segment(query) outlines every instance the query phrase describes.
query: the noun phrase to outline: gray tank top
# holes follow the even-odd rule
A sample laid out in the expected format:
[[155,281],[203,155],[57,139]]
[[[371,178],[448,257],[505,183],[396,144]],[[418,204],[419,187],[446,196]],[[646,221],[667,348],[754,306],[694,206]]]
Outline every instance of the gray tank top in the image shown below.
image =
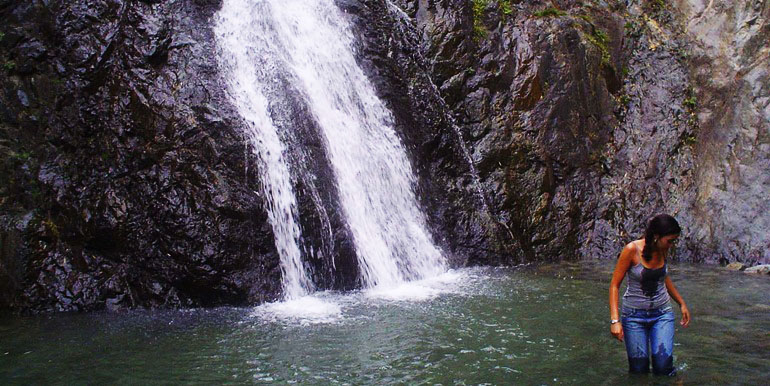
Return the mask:
[[657,269],[647,269],[640,263],[631,267],[627,272],[627,288],[623,298],[623,306],[638,309],[654,309],[663,307],[668,305],[670,298],[665,285],[665,278],[667,274],[667,265]]

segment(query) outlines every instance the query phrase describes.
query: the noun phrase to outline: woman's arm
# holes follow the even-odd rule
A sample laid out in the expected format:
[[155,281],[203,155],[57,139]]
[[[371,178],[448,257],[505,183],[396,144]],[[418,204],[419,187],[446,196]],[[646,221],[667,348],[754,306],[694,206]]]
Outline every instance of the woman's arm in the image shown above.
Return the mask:
[[687,327],[691,319],[689,311],[683,299],[677,290],[674,284],[669,276],[666,276],[665,283],[668,292],[671,297],[680,305],[680,309],[682,314],[681,325]]
[[[610,319],[615,320],[619,320],[619,289],[625,275],[633,260],[633,257],[637,252],[635,244],[631,243],[625,246],[618,259],[612,278],[609,290]],[[623,340],[623,332],[621,323],[611,324],[611,334],[621,341]]]

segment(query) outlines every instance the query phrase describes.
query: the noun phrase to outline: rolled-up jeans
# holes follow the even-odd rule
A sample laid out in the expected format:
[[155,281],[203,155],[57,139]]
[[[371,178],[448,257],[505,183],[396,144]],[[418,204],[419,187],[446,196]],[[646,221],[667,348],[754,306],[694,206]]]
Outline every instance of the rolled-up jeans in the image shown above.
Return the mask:
[[622,325],[628,357],[630,373],[649,373],[650,355],[652,359],[653,374],[666,375],[672,376],[676,374],[676,370],[673,364],[673,342],[675,317],[670,305],[655,309],[638,309],[622,307],[621,314]]

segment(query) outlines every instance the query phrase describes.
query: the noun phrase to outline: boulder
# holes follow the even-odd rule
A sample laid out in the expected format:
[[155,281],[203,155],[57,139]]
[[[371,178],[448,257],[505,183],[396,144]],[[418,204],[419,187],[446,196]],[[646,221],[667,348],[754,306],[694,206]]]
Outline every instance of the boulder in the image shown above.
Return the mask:
[[770,274],[770,264],[762,264],[764,265],[759,265],[747,268],[743,271],[746,273],[755,274]]
[[745,265],[742,263],[738,262],[734,262],[729,264],[724,267],[729,270],[738,271],[742,271],[746,269]]

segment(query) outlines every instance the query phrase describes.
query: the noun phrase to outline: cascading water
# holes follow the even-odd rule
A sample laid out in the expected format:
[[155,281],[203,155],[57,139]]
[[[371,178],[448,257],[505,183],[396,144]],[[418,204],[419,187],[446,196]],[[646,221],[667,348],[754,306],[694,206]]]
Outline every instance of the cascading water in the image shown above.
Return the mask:
[[264,66],[288,70],[293,86],[300,90],[325,139],[328,157],[334,171],[342,208],[352,232],[364,287],[391,284],[438,275],[446,270],[445,258],[433,243],[413,190],[415,181],[407,155],[394,130],[394,119],[355,60],[352,47],[353,38],[350,26],[332,0],[225,0],[217,18],[216,35],[222,51],[221,60],[236,104],[251,128],[254,144],[263,161],[266,193],[271,196],[271,220],[282,220],[288,224],[271,223],[275,229],[297,231],[281,237],[295,241],[292,247],[280,247],[285,275],[289,269],[298,269],[295,280],[305,283],[304,269],[293,255],[284,257],[282,253],[293,253],[299,236],[294,216],[296,206],[289,182],[288,168],[281,158],[282,150],[276,130],[268,118],[267,104],[260,91],[271,83]]
[[313,285],[307,274],[301,258],[300,245],[301,235],[297,219],[297,205],[288,166],[284,158],[284,147],[279,137],[277,129],[268,113],[268,101],[259,86],[262,77],[260,68],[254,65],[265,52],[256,43],[253,34],[257,32],[251,28],[250,16],[255,8],[246,1],[226,1],[218,15],[215,27],[219,49],[219,57],[232,99],[246,123],[246,134],[259,161],[260,180],[267,207],[269,221],[273,229],[275,242],[281,261],[283,295],[285,300],[297,299],[313,291]]

